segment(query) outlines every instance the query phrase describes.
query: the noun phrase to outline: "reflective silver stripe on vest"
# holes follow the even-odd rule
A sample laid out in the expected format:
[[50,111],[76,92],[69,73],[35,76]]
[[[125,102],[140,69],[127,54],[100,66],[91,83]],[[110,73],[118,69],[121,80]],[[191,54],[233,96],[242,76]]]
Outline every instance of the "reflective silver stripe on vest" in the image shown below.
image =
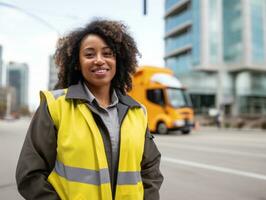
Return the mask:
[[117,181],[117,185],[134,185],[141,181],[141,177],[140,172],[119,172],[118,174]]
[[59,90],[54,90],[50,92],[53,94],[53,95],[55,99],[56,99],[61,96],[65,94],[65,93],[64,89],[57,89]]
[[57,160],[56,162],[54,171],[59,175],[65,178],[70,181],[80,182],[89,184],[98,185],[106,183],[110,183],[109,172],[107,168],[103,169],[102,169],[99,171],[81,168],[65,166],[64,164]]
[[[100,170],[100,171],[81,168],[65,166],[64,164],[57,160],[55,164],[55,166],[54,171],[59,175],[62,177],[66,178],[67,180],[72,181],[90,184],[97,185],[103,184],[106,183],[110,183],[109,172],[107,168],[103,169]],[[141,181],[141,177],[140,172],[119,172],[118,174],[117,181],[117,185],[134,185]]]

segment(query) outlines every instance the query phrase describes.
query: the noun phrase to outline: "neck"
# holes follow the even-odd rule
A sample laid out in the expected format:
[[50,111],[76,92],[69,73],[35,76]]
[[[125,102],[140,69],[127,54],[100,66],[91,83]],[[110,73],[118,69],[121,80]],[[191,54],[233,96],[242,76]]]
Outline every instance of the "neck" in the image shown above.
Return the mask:
[[95,97],[100,105],[101,106],[105,108],[109,106],[111,102],[110,93],[110,85],[106,86],[96,87],[94,87],[90,85],[86,84],[90,91]]

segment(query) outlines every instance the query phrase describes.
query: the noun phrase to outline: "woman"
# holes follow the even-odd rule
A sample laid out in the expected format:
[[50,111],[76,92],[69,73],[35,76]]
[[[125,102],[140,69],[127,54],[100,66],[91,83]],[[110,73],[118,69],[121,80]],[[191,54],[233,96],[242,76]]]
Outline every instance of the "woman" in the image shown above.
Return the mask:
[[41,103],[32,120],[21,152],[17,167],[16,175],[18,190],[24,198],[37,200],[42,199],[99,200],[138,200],[142,199],[149,200],[159,199],[159,189],[163,179],[159,169],[160,155],[147,128],[147,118],[144,107],[125,94],[132,88],[131,75],[135,72],[137,64],[136,57],[139,53],[132,37],[128,34],[126,26],[119,22],[106,20],[95,20],[83,28],[75,30],[65,37],[59,40],[55,56],[56,63],[59,67],[59,80],[54,91],[47,91],[41,92]]

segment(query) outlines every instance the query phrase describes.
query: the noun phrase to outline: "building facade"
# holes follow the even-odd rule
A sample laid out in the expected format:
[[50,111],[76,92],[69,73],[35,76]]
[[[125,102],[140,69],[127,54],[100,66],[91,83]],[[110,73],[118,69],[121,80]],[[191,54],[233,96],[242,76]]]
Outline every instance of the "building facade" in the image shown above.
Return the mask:
[[229,115],[266,115],[266,0],[165,0],[165,65],[173,70],[178,78],[188,87],[192,100],[194,106],[197,113],[205,113],[209,109],[214,107],[222,110]]
[[0,47],[0,86],[1,88],[4,84],[4,76],[5,72],[4,74],[3,64],[2,53],[3,50],[1,44]]
[[55,58],[51,55],[50,57],[49,55],[49,77],[48,88],[49,90],[53,90],[58,80],[58,68],[56,66],[54,59]]
[[4,116],[9,116],[11,113],[16,111],[16,89],[13,87],[0,87],[0,119],[6,117]]
[[26,63],[22,63],[10,62],[7,65],[7,85],[15,88],[16,90],[16,110],[18,110],[22,108],[28,108],[29,104],[28,99],[28,90],[29,84],[28,86],[29,80],[29,71],[28,66]]

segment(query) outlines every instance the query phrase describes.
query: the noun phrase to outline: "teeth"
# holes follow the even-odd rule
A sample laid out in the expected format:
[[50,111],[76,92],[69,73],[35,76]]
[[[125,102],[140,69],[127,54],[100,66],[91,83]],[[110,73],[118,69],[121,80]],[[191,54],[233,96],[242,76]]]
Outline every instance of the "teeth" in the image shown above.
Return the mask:
[[95,69],[97,70],[92,70],[92,72],[98,72],[102,73],[108,70],[106,69]]

